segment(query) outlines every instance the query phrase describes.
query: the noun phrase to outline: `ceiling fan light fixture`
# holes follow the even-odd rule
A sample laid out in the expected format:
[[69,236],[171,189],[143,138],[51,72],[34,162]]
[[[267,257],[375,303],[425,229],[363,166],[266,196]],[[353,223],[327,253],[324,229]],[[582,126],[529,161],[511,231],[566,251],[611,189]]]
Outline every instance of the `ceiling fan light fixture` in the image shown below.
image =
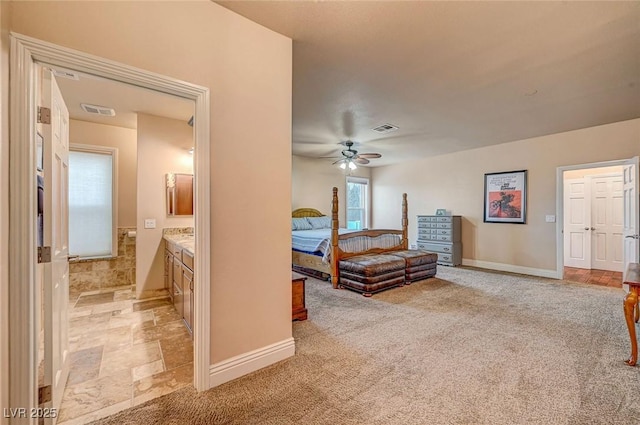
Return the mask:
[[352,149],[353,144],[354,145],[353,141],[348,140],[343,144],[348,148],[341,151],[343,158],[340,159],[332,163],[332,165],[339,164],[339,167],[344,170],[348,167],[350,171],[358,169],[356,163],[361,165],[365,165],[370,163],[369,158],[373,159],[380,158],[382,155],[378,153],[367,153],[359,154],[357,150]]

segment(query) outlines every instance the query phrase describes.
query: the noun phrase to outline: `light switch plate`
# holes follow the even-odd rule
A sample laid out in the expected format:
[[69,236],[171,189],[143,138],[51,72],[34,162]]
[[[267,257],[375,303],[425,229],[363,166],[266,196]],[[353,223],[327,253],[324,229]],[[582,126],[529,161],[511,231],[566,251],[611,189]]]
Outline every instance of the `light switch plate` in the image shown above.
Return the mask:
[[546,222],[551,223],[555,223],[556,221],[556,216],[554,215],[546,215],[545,220]]
[[144,228],[147,229],[152,229],[156,228],[156,220],[154,219],[145,219],[144,222]]

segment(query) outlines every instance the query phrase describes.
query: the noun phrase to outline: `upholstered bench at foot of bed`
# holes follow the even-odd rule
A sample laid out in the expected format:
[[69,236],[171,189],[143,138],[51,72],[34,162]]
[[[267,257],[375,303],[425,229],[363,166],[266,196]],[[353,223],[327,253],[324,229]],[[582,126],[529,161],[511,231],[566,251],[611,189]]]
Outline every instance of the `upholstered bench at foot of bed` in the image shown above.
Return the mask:
[[413,282],[435,276],[437,269],[437,254],[422,250],[400,250],[387,253],[404,259],[406,263],[405,276],[405,284],[410,284]]
[[410,284],[417,281],[426,279],[435,276],[437,271],[437,263],[427,264],[419,266],[412,267],[406,269],[406,274],[405,276],[406,284]]
[[354,256],[339,262],[340,276],[340,285],[345,288],[354,290],[361,293],[365,296],[371,296],[372,294],[392,287],[404,285],[406,270],[405,260],[396,256],[381,254],[367,254],[369,255]]

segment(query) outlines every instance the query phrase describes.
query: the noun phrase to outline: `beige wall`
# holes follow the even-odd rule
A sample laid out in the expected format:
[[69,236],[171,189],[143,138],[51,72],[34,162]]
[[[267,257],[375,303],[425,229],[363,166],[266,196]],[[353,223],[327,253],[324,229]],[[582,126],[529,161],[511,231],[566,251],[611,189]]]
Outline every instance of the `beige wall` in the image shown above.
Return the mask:
[[[193,155],[189,153],[189,148],[193,146],[193,128],[184,121],[144,114],[138,114],[138,134],[137,138],[138,150],[138,171],[137,175],[138,197],[136,256],[136,291],[139,299],[154,296],[154,291],[164,288],[164,244],[162,240],[162,229],[173,227],[194,227],[194,217],[168,217],[166,209],[166,194],[165,175],[170,172],[189,174],[193,174]],[[156,229],[144,229],[144,219],[156,219]]]
[[291,119],[292,41],[208,1],[176,2],[59,2],[14,2],[10,29],[16,32],[207,87],[211,89],[211,258],[206,259],[211,269],[211,363],[217,362],[288,339],[292,336],[291,316],[290,251],[291,163]]
[[[8,128],[8,65],[9,43],[8,34],[10,11],[10,3],[0,1],[0,127],[0,204],[5,206],[9,203],[8,190],[9,133]],[[8,405],[8,309],[8,207],[0,208],[0,411],[9,406]],[[9,423],[1,414],[0,424]]]
[[136,130],[125,128],[76,120],[71,119],[70,124],[70,143],[94,145],[118,148],[118,214],[117,221],[118,227],[136,227],[136,169],[137,163]]
[[[401,212],[389,199],[395,199],[403,192],[408,192],[409,212],[409,239],[412,244],[416,239],[416,214],[433,214],[437,208],[451,209],[453,214],[463,216],[462,229],[463,259],[549,270],[556,270],[556,223],[545,223],[545,214],[556,214],[556,167],[630,158],[640,154],[640,119],[627,121],[503,144],[390,166],[377,168],[372,171],[373,189],[374,227],[392,227],[399,219]],[[528,169],[527,225],[483,223],[483,173]]]
[[[346,172],[335,165],[331,165],[331,161],[296,156],[292,156],[292,210],[298,208],[314,208],[326,215],[331,215],[332,188],[337,186],[339,198],[339,218],[341,227],[346,227],[345,216],[345,210]],[[371,178],[371,169],[367,167],[359,167],[350,174],[353,176]]]

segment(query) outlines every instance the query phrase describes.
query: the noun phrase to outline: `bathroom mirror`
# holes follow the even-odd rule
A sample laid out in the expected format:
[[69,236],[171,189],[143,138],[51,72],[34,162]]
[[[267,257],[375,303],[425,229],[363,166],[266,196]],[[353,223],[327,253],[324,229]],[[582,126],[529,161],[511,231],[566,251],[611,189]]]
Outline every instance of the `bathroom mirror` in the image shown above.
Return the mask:
[[166,177],[167,216],[193,216],[193,174],[173,173],[168,173]]

